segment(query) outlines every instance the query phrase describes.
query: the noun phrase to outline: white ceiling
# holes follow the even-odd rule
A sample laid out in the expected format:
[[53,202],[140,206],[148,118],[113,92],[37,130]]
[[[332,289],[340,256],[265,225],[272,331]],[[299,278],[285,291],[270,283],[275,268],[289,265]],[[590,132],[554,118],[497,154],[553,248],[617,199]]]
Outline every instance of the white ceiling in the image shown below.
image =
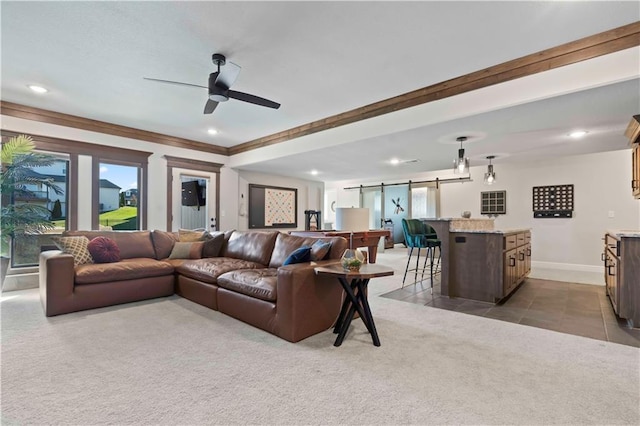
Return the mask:
[[[640,2],[127,2],[1,2],[1,94],[2,100],[229,147],[607,30],[640,20]],[[480,162],[486,155],[499,154],[496,163],[626,148],[622,133],[631,115],[640,113],[640,57],[635,49],[622,76],[617,74],[619,57],[612,54],[607,69],[613,74],[577,83],[569,90],[546,82],[547,94],[522,98],[516,82],[509,86],[514,99],[492,105],[494,87],[481,91],[486,108],[466,112],[452,111],[404,126],[380,125],[408,117],[411,111],[348,125],[363,137],[336,142],[331,131],[239,156],[231,162],[240,168],[324,181],[400,175],[449,168],[457,147],[446,144],[459,135],[483,135],[467,144],[467,154]],[[282,108],[274,110],[232,100],[219,106],[211,116],[202,114],[207,90],[144,81],[143,76],[206,85],[209,72],[215,71],[210,55],[218,51],[243,68],[233,88],[281,102]],[[585,127],[590,133],[580,143],[570,142],[565,135],[574,127]],[[386,163],[391,157],[419,161],[391,169]],[[51,92],[37,96],[26,88],[27,84],[40,84]],[[365,153],[367,161],[354,167],[352,157]],[[205,132],[212,126],[220,131],[214,138]],[[316,178],[308,174],[312,167],[322,171]],[[336,143],[340,143],[340,155],[336,158]]]

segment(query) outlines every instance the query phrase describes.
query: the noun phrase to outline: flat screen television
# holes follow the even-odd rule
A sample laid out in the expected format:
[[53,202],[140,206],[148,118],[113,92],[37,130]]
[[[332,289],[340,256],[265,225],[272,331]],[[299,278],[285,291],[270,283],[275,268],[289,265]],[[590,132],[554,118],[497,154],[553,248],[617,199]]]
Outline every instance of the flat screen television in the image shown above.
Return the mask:
[[182,183],[182,206],[205,206],[205,199],[203,195],[203,188],[199,185],[198,181],[188,181]]

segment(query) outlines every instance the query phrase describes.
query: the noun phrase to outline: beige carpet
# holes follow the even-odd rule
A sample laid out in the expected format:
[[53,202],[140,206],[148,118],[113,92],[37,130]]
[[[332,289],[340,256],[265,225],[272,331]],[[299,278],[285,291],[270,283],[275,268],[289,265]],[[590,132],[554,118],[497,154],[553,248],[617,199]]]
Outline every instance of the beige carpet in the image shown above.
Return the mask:
[[329,330],[294,345],[226,316],[176,296],[49,318],[44,317],[36,289],[5,293],[0,305],[2,325],[1,380],[2,425],[54,424],[59,425],[118,424],[568,424],[640,424],[640,351],[636,348],[382,298],[375,296],[398,287],[402,275],[371,281],[371,303],[382,346],[375,348],[361,321],[357,320],[340,348],[332,346],[335,336]]

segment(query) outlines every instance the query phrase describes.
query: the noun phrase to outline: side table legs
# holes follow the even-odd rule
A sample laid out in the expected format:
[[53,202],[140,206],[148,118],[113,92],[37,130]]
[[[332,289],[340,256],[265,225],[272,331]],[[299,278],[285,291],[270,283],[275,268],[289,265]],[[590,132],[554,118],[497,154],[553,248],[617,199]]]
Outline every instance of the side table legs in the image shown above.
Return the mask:
[[374,346],[380,346],[380,342],[367,299],[366,288],[370,279],[353,279],[350,284],[345,279],[341,277],[339,279],[347,295],[343,303],[338,319],[334,328],[334,333],[338,333],[334,346],[339,346],[343,343],[344,338],[356,311],[357,311],[372,337]]

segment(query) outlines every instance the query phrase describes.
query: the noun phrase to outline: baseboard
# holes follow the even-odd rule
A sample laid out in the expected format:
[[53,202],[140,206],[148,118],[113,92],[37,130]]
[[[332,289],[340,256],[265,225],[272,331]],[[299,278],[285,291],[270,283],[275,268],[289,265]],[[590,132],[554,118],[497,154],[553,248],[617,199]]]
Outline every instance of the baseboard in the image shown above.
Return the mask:
[[604,286],[604,271],[603,266],[599,266],[576,264],[559,263],[553,262],[532,261],[532,268],[530,276],[532,278],[547,279],[551,280]]

